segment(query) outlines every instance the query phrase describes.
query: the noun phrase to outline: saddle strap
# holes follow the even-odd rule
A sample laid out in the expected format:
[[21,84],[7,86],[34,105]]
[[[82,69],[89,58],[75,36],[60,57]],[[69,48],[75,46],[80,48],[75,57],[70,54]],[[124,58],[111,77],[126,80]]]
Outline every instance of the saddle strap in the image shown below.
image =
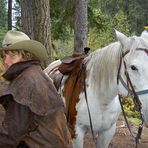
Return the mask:
[[[94,143],[96,148],[98,148],[97,143],[97,138],[96,140],[93,128],[92,120],[90,111],[87,97],[86,84],[85,79],[86,81],[86,72],[84,75],[84,82],[83,80],[84,84],[84,90],[85,98],[87,106],[88,113],[89,117],[90,126],[93,139]],[[86,64],[82,64],[82,68],[85,68],[86,70],[85,65]]]

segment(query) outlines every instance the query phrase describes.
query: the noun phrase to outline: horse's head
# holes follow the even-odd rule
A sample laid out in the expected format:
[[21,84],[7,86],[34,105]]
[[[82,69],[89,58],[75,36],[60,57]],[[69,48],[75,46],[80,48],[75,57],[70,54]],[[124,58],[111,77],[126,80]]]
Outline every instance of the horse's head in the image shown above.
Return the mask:
[[142,109],[144,121],[146,126],[148,127],[148,34],[145,30],[141,35],[142,36],[137,36],[127,37],[123,34],[117,31],[116,32],[117,38],[118,40],[121,44],[121,48],[122,52],[121,61],[122,61],[121,66],[119,77],[119,93],[125,96],[126,95],[131,91],[131,94],[134,95],[133,92],[134,91],[137,93],[135,94],[136,96],[137,94],[142,105]]

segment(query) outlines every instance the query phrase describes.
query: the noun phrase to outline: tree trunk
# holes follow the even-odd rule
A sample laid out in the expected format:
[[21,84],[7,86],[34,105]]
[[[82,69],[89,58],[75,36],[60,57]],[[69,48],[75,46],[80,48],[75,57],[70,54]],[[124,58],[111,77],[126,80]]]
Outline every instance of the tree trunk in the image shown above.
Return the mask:
[[33,30],[35,39],[43,43],[45,46],[47,50],[47,52],[51,59],[52,56],[51,49],[52,49],[51,42],[51,35],[50,26],[51,28],[50,21],[50,5],[49,0],[32,0],[33,2],[33,14],[34,26]]
[[76,0],[75,3],[75,17],[74,32],[74,52],[77,52],[82,53],[84,51],[84,47],[88,46],[87,45],[87,41],[88,25],[88,0]]
[[12,0],[8,0],[8,30],[12,30]]
[[24,32],[32,39],[34,39],[34,35],[33,28],[34,28],[33,19],[32,4],[32,0],[21,0],[20,2],[21,10],[21,14],[22,28],[23,32]]
[[22,19],[22,23],[23,31],[31,37],[29,38],[31,38],[40,42],[46,47],[49,58],[49,62],[51,60],[52,54],[51,38],[51,34],[50,27],[51,27],[50,22],[50,4],[49,0],[23,0],[21,1]]

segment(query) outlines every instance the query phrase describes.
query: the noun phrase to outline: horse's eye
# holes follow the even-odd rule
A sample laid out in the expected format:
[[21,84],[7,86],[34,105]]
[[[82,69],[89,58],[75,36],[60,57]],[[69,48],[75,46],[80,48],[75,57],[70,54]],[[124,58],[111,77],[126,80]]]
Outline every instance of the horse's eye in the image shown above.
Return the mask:
[[131,65],[131,69],[134,70],[139,70],[135,67],[137,66]]

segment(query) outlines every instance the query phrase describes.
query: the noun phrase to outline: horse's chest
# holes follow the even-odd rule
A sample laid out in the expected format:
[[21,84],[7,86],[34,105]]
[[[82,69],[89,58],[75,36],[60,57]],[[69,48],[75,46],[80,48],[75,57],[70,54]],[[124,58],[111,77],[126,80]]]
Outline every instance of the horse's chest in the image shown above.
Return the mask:
[[[110,127],[115,123],[120,111],[119,110],[120,105],[117,103],[116,107],[115,104],[105,105],[102,104],[94,101],[89,106],[90,114],[94,129],[94,130],[98,130],[97,131],[101,129],[102,130],[106,129]],[[77,124],[80,124],[85,125],[89,127],[90,123],[90,118],[88,114],[88,109],[85,101],[83,104],[81,101],[80,104],[77,105]]]

